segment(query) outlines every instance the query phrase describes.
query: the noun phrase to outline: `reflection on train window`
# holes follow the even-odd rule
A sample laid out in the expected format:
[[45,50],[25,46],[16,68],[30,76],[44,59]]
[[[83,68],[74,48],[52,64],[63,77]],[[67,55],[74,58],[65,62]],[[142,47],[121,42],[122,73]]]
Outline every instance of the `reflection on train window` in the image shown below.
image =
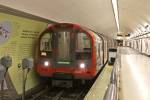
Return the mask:
[[52,42],[52,34],[50,33],[45,33],[42,37],[40,43],[40,50],[43,51],[52,51],[51,40]]
[[91,57],[91,39],[87,34],[83,33],[79,33],[77,34],[76,45],[76,59],[90,59]]
[[70,32],[68,31],[61,31],[59,32],[58,33],[58,59],[60,60],[67,61],[71,59],[70,56]]

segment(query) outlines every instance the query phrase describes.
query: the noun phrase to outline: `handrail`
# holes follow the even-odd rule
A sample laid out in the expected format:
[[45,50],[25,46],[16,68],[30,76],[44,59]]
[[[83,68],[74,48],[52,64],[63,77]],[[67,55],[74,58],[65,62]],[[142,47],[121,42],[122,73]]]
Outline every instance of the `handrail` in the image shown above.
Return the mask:
[[105,95],[103,99],[104,100],[118,100],[118,92],[119,82],[119,78],[120,64],[121,64],[119,59],[121,59],[120,55],[118,55],[114,64],[110,79],[110,84],[109,84],[107,89],[105,93]]
[[110,79],[110,83],[115,84],[116,84],[117,79],[116,72],[116,68],[113,68]]
[[117,90],[116,85],[111,83],[111,85],[110,83],[105,94],[104,99],[105,100],[117,100]]

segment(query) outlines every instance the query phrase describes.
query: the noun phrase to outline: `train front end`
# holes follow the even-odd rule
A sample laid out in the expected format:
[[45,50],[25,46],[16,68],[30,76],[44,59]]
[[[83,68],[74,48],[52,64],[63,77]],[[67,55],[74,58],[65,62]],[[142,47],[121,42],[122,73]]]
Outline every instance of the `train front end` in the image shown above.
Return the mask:
[[71,24],[67,24],[63,23],[65,24],[59,24],[53,25],[51,26],[42,33],[39,38],[38,45],[39,43],[38,47],[36,63],[37,72],[42,76],[54,78],[63,79],[73,79],[71,78],[78,79],[92,79],[96,74],[96,56],[95,52],[93,35],[82,28],[78,25]]

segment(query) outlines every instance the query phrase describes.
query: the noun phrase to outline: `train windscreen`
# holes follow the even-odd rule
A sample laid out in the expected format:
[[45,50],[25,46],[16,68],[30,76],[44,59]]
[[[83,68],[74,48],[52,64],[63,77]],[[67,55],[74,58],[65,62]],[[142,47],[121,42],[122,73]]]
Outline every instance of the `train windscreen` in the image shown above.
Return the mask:
[[52,33],[46,32],[41,38],[40,45],[40,49],[42,57],[43,56],[51,56],[52,54],[52,47],[51,43],[52,39]]

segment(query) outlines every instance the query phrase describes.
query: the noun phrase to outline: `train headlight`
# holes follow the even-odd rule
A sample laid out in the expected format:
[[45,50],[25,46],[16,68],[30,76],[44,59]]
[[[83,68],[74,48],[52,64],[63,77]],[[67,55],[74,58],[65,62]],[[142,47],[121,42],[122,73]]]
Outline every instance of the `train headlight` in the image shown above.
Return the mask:
[[44,64],[45,67],[48,67],[50,63],[47,61],[45,61]]
[[84,69],[85,68],[85,64],[83,63],[81,63],[80,66],[80,68]]

